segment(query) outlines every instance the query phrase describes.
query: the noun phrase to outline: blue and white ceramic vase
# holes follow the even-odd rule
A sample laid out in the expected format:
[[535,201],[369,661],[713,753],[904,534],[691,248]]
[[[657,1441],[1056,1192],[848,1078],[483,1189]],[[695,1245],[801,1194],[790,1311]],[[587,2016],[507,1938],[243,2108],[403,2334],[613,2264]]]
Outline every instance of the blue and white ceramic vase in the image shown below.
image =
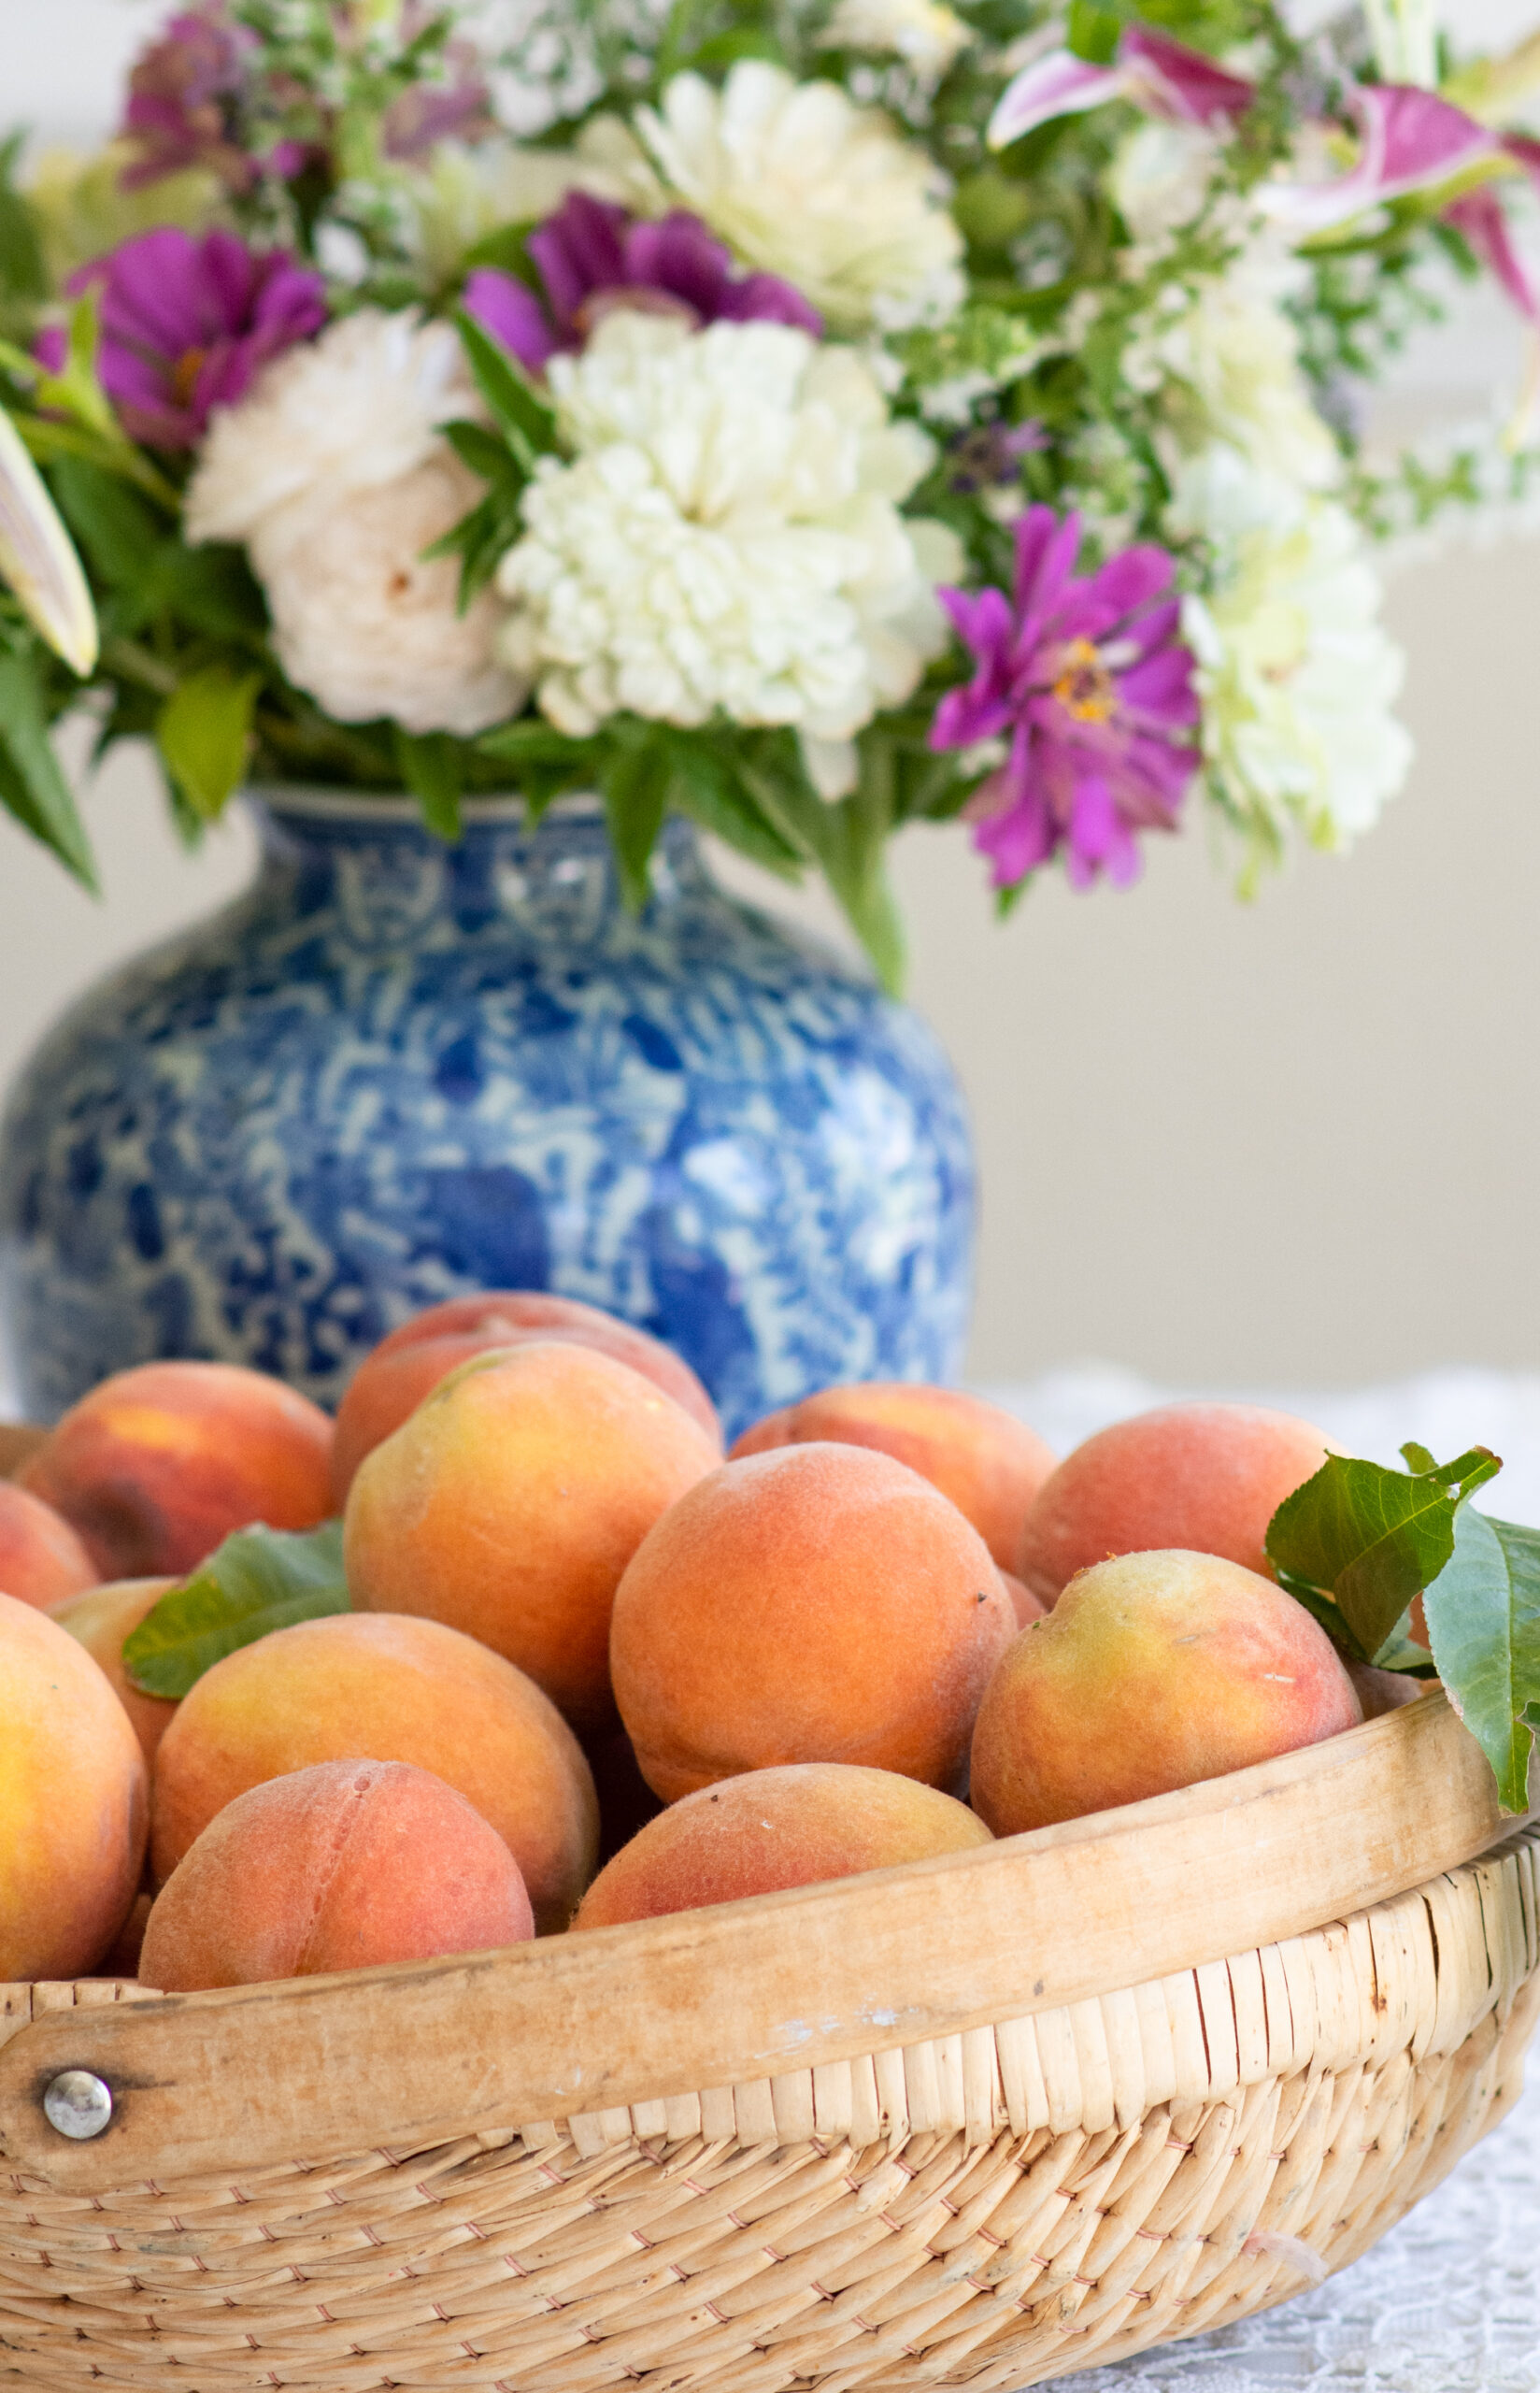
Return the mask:
[[622,906],[601,813],[584,801],[559,807],[532,831],[517,800],[476,803],[458,845],[440,844],[402,801],[283,789],[258,797],[264,861],[250,890],[217,916],[100,983],[44,1041],[14,1091],[0,1150],[0,1291],[13,1370],[27,1415],[50,1420],[107,1372],[156,1356],[212,1356],[257,1365],[331,1404],[371,1343],[419,1308],[486,1286],[547,1288],[596,1304],[652,1330],[689,1358],[720,1404],[729,1431],[819,1385],[859,1378],[950,1379],[959,1365],[969,1299],[974,1179],[965,1117],[949,1067],[925,1025],[859,976],[712,882],[687,825],[671,824],[656,856],[651,901],[639,920]]

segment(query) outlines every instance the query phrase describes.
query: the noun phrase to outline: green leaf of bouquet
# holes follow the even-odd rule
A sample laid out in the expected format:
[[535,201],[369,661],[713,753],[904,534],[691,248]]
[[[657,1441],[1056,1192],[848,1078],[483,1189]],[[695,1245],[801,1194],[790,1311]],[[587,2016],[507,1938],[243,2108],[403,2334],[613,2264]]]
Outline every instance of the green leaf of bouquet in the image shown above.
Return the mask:
[[37,651],[31,648],[18,652],[0,651],[0,802],[34,836],[48,847],[93,895],[99,887],[91,844],[51,743]]
[[1066,47],[1077,57],[1091,64],[1106,64],[1112,61],[1123,28],[1123,12],[1117,8],[1098,4],[1098,0],[1073,0],[1067,15],[1065,34]]
[[111,589],[137,591],[143,583],[149,561],[164,542],[164,523],[140,494],[121,477],[99,465],[76,457],[64,457],[52,467],[51,481],[62,513],[96,575]]
[[1502,1805],[1510,1813],[1522,1814],[1529,1807],[1528,1788],[1535,1727],[1540,1725],[1540,1531],[1502,1522],[1465,1507],[1456,1520],[1452,1558],[1423,1597],[1436,1671],[1460,1718],[1480,1744],[1495,1773]]
[[443,436],[470,469],[491,483],[513,481],[521,489],[527,478],[506,446],[484,426],[468,421],[454,421],[440,427]]
[[224,663],[214,663],[184,678],[162,707],[156,722],[156,741],[166,767],[193,810],[205,821],[217,821],[243,777],[250,753],[255,704],[263,683],[260,673],[236,674]]
[[307,1534],[281,1533],[260,1524],[234,1534],[185,1581],[166,1593],[123,1644],[123,1663],[131,1683],[145,1694],[179,1701],[207,1669],[226,1655],[281,1628],[349,1610],[342,1556],[342,1523],[335,1520]]
[[734,768],[727,750],[710,748],[701,741],[681,739],[674,744],[674,802],[699,825],[767,869],[791,881],[800,881],[807,854],[774,820]]
[[1363,1658],[1376,1656],[1396,1630],[1415,1596],[1432,1584],[1453,1554],[1455,1514],[1469,1494],[1502,1466],[1486,1449],[1476,1449],[1453,1465],[1423,1472],[1401,1473],[1362,1459],[1333,1455],[1277,1509],[1269,1526],[1265,1549],[1285,1583],[1295,1592],[1303,1584],[1333,1597]]
[[394,730],[395,753],[406,785],[418,801],[423,822],[431,832],[450,845],[460,840],[463,829],[461,810],[463,779],[459,745],[445,734],[412,735],[397,725]]
[[667,739],[657,733],[640,738],[618,740],[602,772],[602,794],[626,905],[635,912],[640,913],[649,895],[649,864],[666,813],[674,770]]
[[556,447],[555,416],[513,356],[495,340],[463,308],[454,315],[474,379],[492,416],[504,433],[517,460],[528,472],[536,458]]

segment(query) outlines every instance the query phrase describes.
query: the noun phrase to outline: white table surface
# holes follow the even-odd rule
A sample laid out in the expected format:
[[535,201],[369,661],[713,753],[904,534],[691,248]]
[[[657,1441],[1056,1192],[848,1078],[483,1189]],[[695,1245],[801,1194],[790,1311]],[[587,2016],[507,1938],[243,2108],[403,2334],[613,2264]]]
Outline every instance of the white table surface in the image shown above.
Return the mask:
[[[1080,2393],[1540,2393],[1540,2047],[1532,2052],[1526,2092],[1513,2114],[1397,2228],[1342,2275],[1256,2319],[1066,2380]],[[1473,1443],[1488,1444],[1505,1458],[1504,1473],[1483,1492],[1483,1510],[1524,1522],[1540,1523],[1540,1376],[1445,1368],[1393,1385],[1351,1392],[1196,1391],[1252,1396],[1305,1415],[1349,1450],[1394,1465],[1401,1443],[1415,1439],[1444,1462]],[[985,1391],[1032,1423],[1062,1453],[1105,1423],[1161,1400],[1165,1393],[1114,1367],[1086,1366],[1027,1384]]]

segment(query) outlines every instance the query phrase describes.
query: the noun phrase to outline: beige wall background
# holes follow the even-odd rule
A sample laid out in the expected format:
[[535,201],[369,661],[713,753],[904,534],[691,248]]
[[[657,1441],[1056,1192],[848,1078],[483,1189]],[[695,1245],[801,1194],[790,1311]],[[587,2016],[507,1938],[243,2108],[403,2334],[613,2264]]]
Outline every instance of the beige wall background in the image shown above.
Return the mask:
[[[1419,745],[1411,784],[1350,860],[1306,857],[1248,908],[1233,900],[1198,832],[1154,847],[1139,888],[1082,897],[1047,881],[1000,927],[963,834],[918,830],[897,848],[896,876],[913,933],[912,996],[950,1048],[975,1111],[983,1185],[979,1288],[971,1368],[979,1379],[1020,1377],[1083,1357],[1109,1358],[1175,1384],[1348,1384],[1451,1361],[1540,1369],[1540,540],[1421,562],[1392,583],[1389,617],[1410,659],[1405,712]],[[91,784],[84,798],[107,882],[100,905],[78,893],[8,822],[0,823],[0,1083],[67,997],[116,960],[224,898],[251,869],[250,833],[233,822],[189,859],[170,838],[143,760],[121,754]],[[121,62],[160,10],[129,0],[3,0],[0,115],[80,137],[107,122]],[[1514,335],[1497,312],[1479,308],[1410,361],[1394,403],[1408,415],[1471,411],[1516,367]],[[1535,19],[1535,0],[1457,0],[1462,38],[1500,40]],[[812,899],[791,909],[827,927],[829,911]]]

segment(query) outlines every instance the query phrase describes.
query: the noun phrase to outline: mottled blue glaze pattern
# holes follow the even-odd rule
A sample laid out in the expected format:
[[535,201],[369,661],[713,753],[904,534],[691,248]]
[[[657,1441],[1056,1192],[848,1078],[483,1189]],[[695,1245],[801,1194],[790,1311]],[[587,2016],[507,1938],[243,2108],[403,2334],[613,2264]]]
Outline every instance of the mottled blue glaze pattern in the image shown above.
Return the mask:
[[597,1304],[655,1332],[689,1358],[721,1406],[729,1431],[820,1384],[865,1377],[949,1380],[959,1365],[969,1298],[974,1183],[967,1127],[950,1068],[924,1024],[814,946],[724,894],[706,871],[688,826],[669,825],[640,920],[621,906],[602,818],[589,808],[559,809],[532,833],[516,804],[476,807],[458,846],[435,841],[400,805],[287,792],[260,803],[264,859],[251,889],[221,914],[101,982],[46,1039],[15,1088],[0,1148],[0,1295],[15,1376],[29,1417],[50,1420],[107,1372],[156,1356],[206,1356],[249,1362],[333,1404],[365,1350],[420,1307],[486,1286],[547,1288]]

